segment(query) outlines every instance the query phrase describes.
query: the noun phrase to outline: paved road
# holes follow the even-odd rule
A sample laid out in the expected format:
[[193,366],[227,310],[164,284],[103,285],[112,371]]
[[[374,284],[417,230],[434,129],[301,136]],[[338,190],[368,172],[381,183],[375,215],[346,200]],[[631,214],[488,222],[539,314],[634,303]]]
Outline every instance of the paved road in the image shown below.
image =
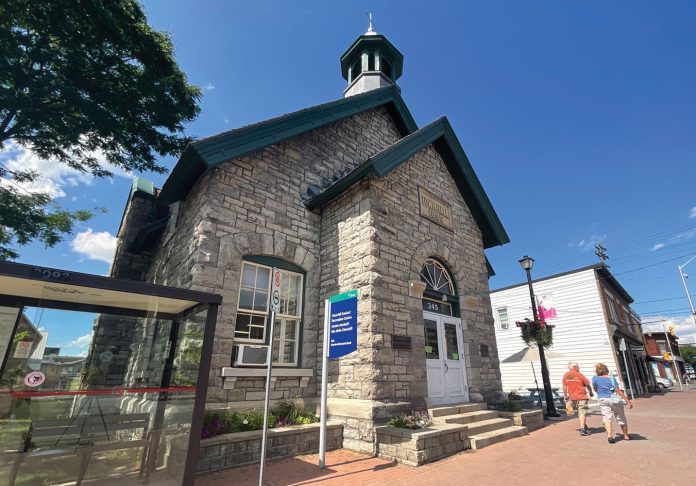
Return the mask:
[[[579,436],[576,419],[554,422],[528,436],[508,441],[474,452],[465,452],[416,469],[344,450],[327,453],[327,467],[323,472],[317,468],[317,455],[309,455],[270,462],[267,467],[266,484],[275,486],[296,485],[392,485],[513,485],[517,484],[565,486],[570,485],[657,485],[662,486],[696,484],[696,391],[675,391],[636,400],[634,409],[627,412],[632,441],[617,440],[613,446],[607,442],[599,414],[594,411],[587,420],[593,434],[587,438]],[[242,486],[258,484],[258,466],[247,466],[199,477],[195,486]]]

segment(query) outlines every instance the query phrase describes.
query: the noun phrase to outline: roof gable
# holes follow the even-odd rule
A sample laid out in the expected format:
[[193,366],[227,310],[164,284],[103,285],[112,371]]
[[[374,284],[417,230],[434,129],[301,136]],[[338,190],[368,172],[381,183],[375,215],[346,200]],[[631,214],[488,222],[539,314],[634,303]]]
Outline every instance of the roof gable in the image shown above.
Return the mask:
[[216,167],[228,161],[340,120],[380,106],[386,106],[394,120],[401,134],[405,136],[417,130],[417,126],[395,85],[319,105],[226,132],[189,144],[186,148],[163,186],[158,199],[159,204],[169,204],[183,199],[203,173],[208,169]]
[[360,179],[372,173],[383,177],[432,143],[443,160],[482,233],[485,248],[504,244],[510,241],[508,236],[446,117],[442,117],[436,121],[404,138],[365,161],[319,193],[315,194],[306,201],[307,208],[314,209],[320,207],[349,188]]

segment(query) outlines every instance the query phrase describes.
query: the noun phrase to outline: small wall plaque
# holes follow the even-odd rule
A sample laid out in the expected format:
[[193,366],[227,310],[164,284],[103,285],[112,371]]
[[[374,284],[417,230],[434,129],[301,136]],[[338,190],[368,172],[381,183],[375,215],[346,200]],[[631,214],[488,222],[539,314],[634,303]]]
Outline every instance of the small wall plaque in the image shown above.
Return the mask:
[[392,335],[392,348],[396,350],[411,350],[412,347],[411,342],[411,336]]
[[419,186],[420,215],[425,218],[436,223],[437,224],[451,230],[453,229],[452,206],[423,188]]

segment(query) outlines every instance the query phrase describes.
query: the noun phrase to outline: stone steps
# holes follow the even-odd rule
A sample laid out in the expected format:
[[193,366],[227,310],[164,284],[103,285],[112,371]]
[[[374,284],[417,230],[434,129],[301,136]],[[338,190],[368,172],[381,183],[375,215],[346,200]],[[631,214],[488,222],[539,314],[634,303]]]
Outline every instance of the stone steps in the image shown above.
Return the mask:
[[475,435],[470,435],[470,446],[472,450],[476,450],[510,439],[527,435],[527,429],[523,426],[511,426]]
[[436,418],[451,415],[455,415],[485,410],[487,409],[486,404],[480,403],[463,403],[461,404],[455,404],[439,407],[430,408],[428,411],[431,417]]
[[493,419],[478,421],[467,424],[469,436],[473,436],[483,434],[489,432],[506,428],[513,426],[513,422],[512,419],[504,418],[493,418]]
[[434,422],[453,424],[471,424],[469,423],[484,421],[492,419],[499,418],[499,415],[496,411],[482,410],[477,411],[441,416],[434,420]]

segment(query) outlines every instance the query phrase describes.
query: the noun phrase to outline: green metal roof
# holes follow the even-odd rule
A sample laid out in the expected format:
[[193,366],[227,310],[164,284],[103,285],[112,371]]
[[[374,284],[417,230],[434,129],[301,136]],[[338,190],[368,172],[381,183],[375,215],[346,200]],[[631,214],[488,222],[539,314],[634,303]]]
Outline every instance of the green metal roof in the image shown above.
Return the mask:
[[401,134],[405,136],[417,130],[417,125],[400,95],[397,87],[390,86],[362,94],[341,99],[247,126],[194,142],[188,145],[163,186],[158,198],[158,204],[165,205],[184,199],[195,183],[207,169],[216,167],[228,161],[340,120],[377,107],[385,105],[392,116]]
[[432,143],[441,156],[482,233],[485,249],[510,242],[507,234],[446,117],[442,117],[429,125],[404,138],[365,161],[320,193],[305,202],[309,209],[319,208],[369,174],[374,173],[379,177],[383,177]]
[[346,51],[340,58],[342,76],[348,81],[348,68],[360,57],[363,52],[372,51],[378,51],[392,64],[394,78],[391,80],[394,82],[402,75],[403,65],[403,55],[386,37],[380,34],[372,35],[361,35]]

